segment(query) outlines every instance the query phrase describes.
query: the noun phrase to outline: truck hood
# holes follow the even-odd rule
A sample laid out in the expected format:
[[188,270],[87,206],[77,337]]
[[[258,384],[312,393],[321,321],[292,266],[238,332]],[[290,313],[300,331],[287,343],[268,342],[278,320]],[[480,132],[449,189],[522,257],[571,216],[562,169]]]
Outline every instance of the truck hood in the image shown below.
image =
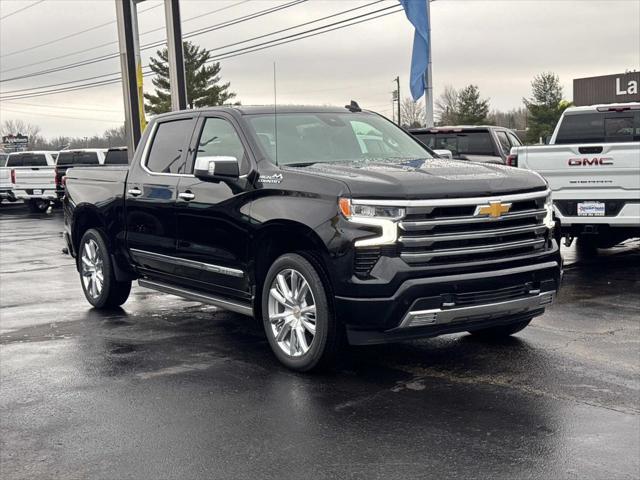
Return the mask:
[[546,181],[537,174],[519,169],[502,165],[473,163],[466,161],[454,161],[446,159],[416,159],[398,163],[372,162],[319,163],[302,167],[292,167],[296,170],[309,174],[328,177],[343,181],[349,188],[354,198],[386,199],[424,199],[474,197],[526,192],[546,189]]

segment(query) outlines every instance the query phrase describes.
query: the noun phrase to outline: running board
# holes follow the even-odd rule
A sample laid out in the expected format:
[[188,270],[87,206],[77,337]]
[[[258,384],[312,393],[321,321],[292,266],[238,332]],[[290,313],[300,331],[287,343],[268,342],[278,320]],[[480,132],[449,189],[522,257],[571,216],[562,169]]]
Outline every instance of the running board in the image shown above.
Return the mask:
[[248,304],[239,303],[213,296],[209,294],[174,286],[159,282],[143,279],[138,279],[139,286],[150,289],[178,296],[187,299],[213,305],[223,309],[250,316],[253,316],[253,308]]

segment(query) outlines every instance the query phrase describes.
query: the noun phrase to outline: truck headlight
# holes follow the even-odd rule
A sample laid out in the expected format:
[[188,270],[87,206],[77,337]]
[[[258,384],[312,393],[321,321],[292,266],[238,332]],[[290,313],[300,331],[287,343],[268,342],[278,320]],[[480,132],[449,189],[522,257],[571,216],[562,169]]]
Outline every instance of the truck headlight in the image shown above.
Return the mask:
[[555,226],[553,203],[551,195],[548,195],[545,201],[545,206],[546,214],[544,220],[544,224],[549,230],[551,232],[554,230]]
[[372,204],[353,204],[349,198],[339,198],[339,209],[343,216],[349,221],[360,224],[374,226],[381,228],[381,235],[371,238],[367,238],[355,241],[355,247],[361,247],[387,245],[396,243],[398,234],[397,221],[404,217],[405,213],[404,207],[383,206]]

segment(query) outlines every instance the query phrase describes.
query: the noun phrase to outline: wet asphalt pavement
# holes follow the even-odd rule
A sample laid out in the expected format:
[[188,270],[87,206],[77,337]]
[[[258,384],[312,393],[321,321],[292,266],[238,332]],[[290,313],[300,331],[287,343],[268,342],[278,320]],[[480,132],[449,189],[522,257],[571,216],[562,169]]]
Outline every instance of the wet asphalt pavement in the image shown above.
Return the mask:
[[71,258],[61,254],[63,219],[59,210],[47,215],[29,215],[23,206],[2,204],[0,210],[0,475],[4,479],[30,478],[171,479],[222,478],[236,479],[283,478],[472,478],[635,479],[640,477],[640,241],[634,241],[592,259],[580,258],[574,249],[567,249],[564,287],[557,303],[517,336],[499,343],[487,343],[463,334],[383,346],[351,348],[337,372],[311,375],[294,374],[277,364],[260,329],[248,318],[137,287],[121,311],[102,313],[91,309],[84,298]]

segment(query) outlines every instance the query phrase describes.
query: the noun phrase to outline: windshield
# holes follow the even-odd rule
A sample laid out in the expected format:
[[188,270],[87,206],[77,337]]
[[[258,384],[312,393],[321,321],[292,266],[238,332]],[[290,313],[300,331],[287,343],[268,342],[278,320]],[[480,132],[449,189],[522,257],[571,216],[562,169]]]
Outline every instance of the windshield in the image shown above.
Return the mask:
[[431,158],[431,153],[414,140],[405,132],[383,118],[373,114],[344,112],[346,113],[286,113],[277,115],[277,136],[273,114],[247,116],[249,125],[255,132],[269,160],[278,165],[302,165],[315,163],[371,161],[397,163],[405,160]]
[[61,166],[64,165],[92,165],[99,164],[98,155],[94,152],[81,152],[63,151],[58,154],[57,162],[56,164]]
[[454,157],[458,157],[461,155],[495,155],[493,143],[489,131],[466,131],[462,132],[415,133],[414,136],[430,148],[435,149],[445,149],[451,151]]

